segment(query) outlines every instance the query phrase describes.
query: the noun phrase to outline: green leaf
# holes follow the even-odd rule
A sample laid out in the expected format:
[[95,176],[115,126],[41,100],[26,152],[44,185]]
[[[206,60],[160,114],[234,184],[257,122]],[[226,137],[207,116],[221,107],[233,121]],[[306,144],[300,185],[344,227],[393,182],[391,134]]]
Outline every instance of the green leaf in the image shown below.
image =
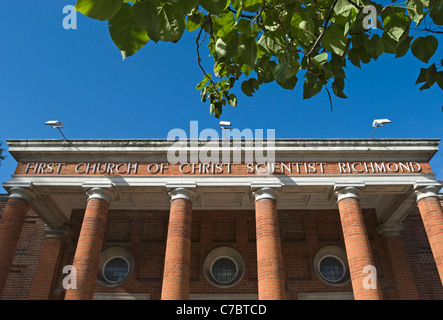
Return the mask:
[[360,57],[360,50],[359,50],[355,48],[351,48],[348,52],[348,58],[351,63],[356,66],[360,68],[361,68]]
[[233,13],[229,11],[221,14],[216,17],[213,21],[213,30],[215,31],[215,35],[218,37],[224,37],[230,33],[233,25],[234,25],[235,21],[235,17]]
[[443,6],[438,8],[436,7],[431,9],[430,14],[429,14],[431,18],[432,18],[434,23],[438,25],[443,25]]
[[439,71],[437,75],[436,81],[439,87],[443,90],[443,71]]
[[196,12],[198,13],[192,14],[187,16],[186,27],[187,31],[193,31],[199,28],[201,25],[202,24],[204,15],[202,13]]
[[255,91],[259,89],[259,84],[257,80],[258,79],[252,78],[248,79],[250,80],[246,80],[242,82],[241,87],[242,92],[246,95],[251,97]]
[[185,29],[185,19],[183,10],[180,6],[174,5],[164,4],[158,11],[159,15],[160,33],[160,40],[164,41],[177,42],[181,37]]
[[132,55],[145,45],[149,40],[146,30],[140,29],[137,27],[132,15],[132,6],[126,3],[124,3],[120,9],[110,21],[109,19],[108,26],[110,34],[113,41],[120,50],[124,59]]
[[436,82],[438,74],[437,71],[435,63],[434,62],[426,71],[426,80],[424,84],[420,89],[420,91],[425,90],[423,89],[428,89]]
[[407,0],[406,5],[408,9],[408,13],[411,19],[418,25],[422,20],[426,14],[423,10],[423,4],[421,0]]
[[438,45],[438,41],[434,36],[430,35],[429,36],[423,37],[419,37],[414,40],[411,46],[411,50],[414,56],[420,60],[426,63],[428,63],[429,59],[434,55],[437,49]]
[[229,95],[227,100],[230,105],[234,107],[238,106],[237,105],[237,97],[232,93],[230,94]]
[[303,12],[295,12],[291,19],[291,31],[294,35],[298,42],[308,47],[314,39],[314,26],[311,19],[308,20],[308,15]]
[[202,7],[210,13],[215,14],[219,14],[226,8],[227,4],[227,0],[200,0],[200,3]]
[[401,40],[396,47],[396,56],[394,57],[398,58],[404,56],[409,50],[413,37],[411,36],[406,36],[408,37],[403,37],[405,38]]
[[346,48],[347,42],[346,35],[344,34],[344,30],[340,28],[337,24],[331,24],[326,30],[324,35],[322,39],[321,38],[321,43],[325,49],[336,54],[340,56],[343,55]]
[[238,36],[236,32],[232,37],[226,40],[227,42],[228,40],[227,44],[224,39],[220,38],[217,39],[215,45],[215,50],[216,54],[220,57],[227,57],[229,58],[237,56],[238,52]]
[[307,79],[306,79],[303,86],[303,99],[307,99],[311,98],[320,92],[323,86],[320,82],[321,81],[317,81],[313,82]]
[[346,0],[338,0],[335,6],[334,7],[334,11],[336,15],[341,15],[355,8],[351,3]]
[[416,81],[416,84],[422,83],[426,81],[427,77],[427,69],[423,68],[421,68],[420,73]]
[[383,39],[378,35],[376,34],[375,33],[369,41],[369,45],[370,44],[368,47],[373,57],[377,57],[383,54],[384,50],[384,46]]
[[132,12],[136,26],[141,29],[145,29],[150,39],[157,43],[160,39],[160,26],[158,13],[157,8],[151,1],[142,1],[134,4]]
[[312,59],[316,64],[320,66],[327,62],[328,58],[328,53],[326,52],[319,54],[313,58]]
[[278,32],[265,32],[259,39],[257,43],[260,49],[261,50],[266,53],[272,56],[278,56],[284,53],[285,51],[285,40],[283,36]]
[[347,98],[343,91],[344,89],[345,84],[343,79],[341,78],[336,78],[332,84],[333,91],[336,96],[342,98]]
[[78,0],[75,6],[75,10],[91,18],[103,21],[111,19],[120,9],[122,5],[123,1],[121,0]]
[[243,0],[242,3],[242,9],[247,12],[256,12],[260,10],[263,4],[263,0]]
[[245,64],[252,69],[254,68],[255,62],[257,58],[258,49],[257,44],[254,37],[248,37],[242,34],[239,38],[239,46],[238,48],[239,62],[241,65]]
[[385,32],[388,36],[398,42],[402,36],[408,28],[410,24],[411,19],[405,14],[405,9],[398,7],[387,7],[383,12],[383,23],[385,28]]
[[193,9],[199,5],[199,0],[178,0],[178,3],[175,4],[179,4],[182,8],[184,12],[185,13],[189,13]]

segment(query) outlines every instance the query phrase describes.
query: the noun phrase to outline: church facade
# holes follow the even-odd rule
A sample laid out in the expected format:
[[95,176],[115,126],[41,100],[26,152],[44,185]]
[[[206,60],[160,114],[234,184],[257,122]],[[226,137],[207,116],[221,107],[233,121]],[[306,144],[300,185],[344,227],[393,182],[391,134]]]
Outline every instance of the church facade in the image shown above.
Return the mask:
[[8,140],[9,153],[17,160],[17,167],[10,180],[2,184],[8,194],[0,195],[0,299],[90,300],[97,299],[205,300],[209,299],[276,300],[349,299],[364,300],[443,299],[443,222],[441,182],[436,179],[429,162],[438,150],[439,139],[277,139],[256,145],[254,141],[217,140],[214,144],[190,139],[179,145],[172,140]]

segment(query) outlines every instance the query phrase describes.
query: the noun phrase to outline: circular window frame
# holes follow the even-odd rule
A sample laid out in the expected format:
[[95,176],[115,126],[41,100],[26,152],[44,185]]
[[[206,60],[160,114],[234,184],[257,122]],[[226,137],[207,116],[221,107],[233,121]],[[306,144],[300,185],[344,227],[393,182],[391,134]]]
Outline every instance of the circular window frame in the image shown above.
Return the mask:
[[[132,256],[129,251],[123,248],[119,247],[113,247],[107,249],[102,252],[99,263],[99,267],[97,277],[97,281],[102,285],[106,287],[116,287],[121,285],[127,281],[130,277],[133,271],[134,267],[134,260]],[[106,278],[104,274],[104,269],[108,262],[116,258],[120,258],[126,261],[129,267],[128,272],[124,279],[120,281],[112,281]]]
[[[211,277],[220,285],[230,285],[236,279],[239,272],[239,270],[237,262],[235,260],[228,256],[220,256],[213,260],[210,267]],[[234,263],[235,267],[235,275],[231,280],[224,282],[219,280],[214,277],[213,268],[215,263],[222,259],[228,259]]]
[[[322,248],[315,254],[313,264],[314,269],[317,275],[321,281],[331,286],[342,286],[346,284],[350,281],[350,274],[349,269],[346,252],[343,248],[336,246],[327,246]],[[338,280],[332,281],[324,277],[320,270],[320,265],[321,261],[328,257],[332,257],[336,259],[342,263],[344,270],[343,276]]]
[[[342,279],[343,280],[346,275],[346,267],[344,263],[341,259],[334,255],[326,255],[319,259],[319,260],[317,268],[321,277],[327,282],[333,284],[340,283]],[[343,272],[341,276],[338,280],[335,280],[327,279],[321,271],[321,264],[324,259],[326,259],[327,258],[333,258],[340,262],[341,266],[342,264]]]
[[[229,247],[219,247],[214,249],[207,255],[203,264],[203,272],[207,280],[213,285],[219,288],[229,288],[234,286],[240,282],[244,274],[245,270],[245,264],[243,259],[240,253],[234,249]],[[227,258],[234,262],[237,270],[235,277],[230,281],[226,283],[221,282],[214,277],[212,271],[213,266],[216,261],[223,258]]]
[[[105,261],[101,270],[103,278],[105,281],[111,284],[119,284],[125,281],[128,277],[130,273],[131,269],[130,263],[129,262],[125,257],[121,256],[112,256],[114,257],[110,257],[107,261]],[[115,259],[121,259],[125,261],[127,263],[128,269],[127,273],[123,279],[121,280],[114,281],[109,279],[106,275],[105,270],[108,263]]]

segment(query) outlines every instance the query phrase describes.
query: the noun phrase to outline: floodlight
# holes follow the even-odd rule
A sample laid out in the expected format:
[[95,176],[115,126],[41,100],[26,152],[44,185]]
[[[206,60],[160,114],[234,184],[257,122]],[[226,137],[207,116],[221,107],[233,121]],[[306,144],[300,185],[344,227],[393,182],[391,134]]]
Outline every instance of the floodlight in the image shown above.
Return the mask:
[[63,128],[63,125],[61,121],[56,120],[53,120],[45,122],[45,125],[48,125],[59,130],[65,141],[66,140],[67,140],[62,131],[61,132],[61,128]]
[[377,119],[373,121],[373,125],[371,126],[376,127],[381,127],[388,123],[390,123],[392,122],[388,119]]
[[375,119],[373,122],[372,126],[375,128],[372,133],[370,137],[369,136],[369,140],[373,135],[377,129],[378,127],[382,127],[386,124],[388,123],[392,123],[393,122],[388,119]]
[[221,128],[223,133],[223,139],[227,138],[226,137],[226,129],[231,129],[231,122],[227,121],[220,121],[219,124],[219,128]]
[[46,125],[50,125],[53,128],[63,128],[63,125],[61,121],[55,120],[50,120],[52,121],[48,121],[44,124]]
[[231,127],[231,122],[225,121],[221,121],[220,120],[219,125],[220,128],[224,128]]

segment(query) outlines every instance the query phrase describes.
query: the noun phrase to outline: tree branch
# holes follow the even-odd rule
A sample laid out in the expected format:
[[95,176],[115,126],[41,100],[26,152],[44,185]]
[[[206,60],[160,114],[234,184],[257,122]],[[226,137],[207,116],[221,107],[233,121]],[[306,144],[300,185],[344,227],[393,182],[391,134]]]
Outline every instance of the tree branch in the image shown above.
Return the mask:
[[206,72],[201,63],[202,59],[200,58],[199,49],[204,40],[204,38],[200,43],[200,38],[205,25],[210,20],[210,16],[208,14],[205,21],[200,28],[197,38],[195,39],[196,45],[197,58],[197,62],[201,70],[205,76],[206,77],[210,80],[211,84],[215,87],[215,84],[210,75]]
[[314,43],[309,51],[308,50],[307,56],[310,57],[310,56],[315,49],[318,44],[324,35],[328,24],[332,16],[332,13],[334,9],[336,4],[337,4],[338,0],[334,0],[334,1],[328,13],[328,16],[326,17],[322,32],[321,33]]

